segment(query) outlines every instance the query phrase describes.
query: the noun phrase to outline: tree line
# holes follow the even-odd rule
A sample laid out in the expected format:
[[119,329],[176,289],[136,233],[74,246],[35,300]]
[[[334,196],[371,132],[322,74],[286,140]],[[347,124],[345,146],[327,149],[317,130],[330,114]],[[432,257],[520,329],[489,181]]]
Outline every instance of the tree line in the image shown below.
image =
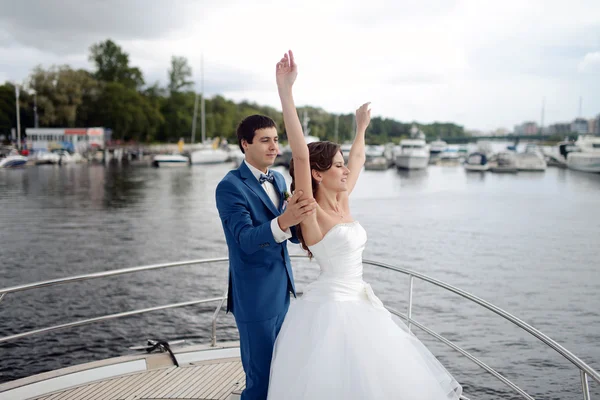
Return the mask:
[[[37,108],[39,127],[103,127],[112,129],[112,140],[133,141],[142,143],[175,142],[182,138],[188,143],[190,139],[196,94],[193,89],[192,70],[186,57],[172,56],[169,70],[167,87],[163,87],[159,83],[147,84],[141,70],[137,67],[130,65],[129,56],[118,44],[109,39],[103,42],[92,45],[89,50],[89,58],[96,70],[74,69],[67,65],[34,68],[21,89],[19,101],[22,138],[26,127],[34,127],[34,104]],[[235,142],[235,130],[240,120],[249,115],[257,113],[267,115],[276,121],[284,140],[285,134],[281,112],[274,108],[244,101],[238,103],[217,95],[205,100],[205,124],[207,137],[222,137]],[[376,117],[371,122],[367,139],[372,144],[395,142],[410,135],[410,127],[415,124],[432,140],[438,137],[457,137],[466,136],[463,127],[452,123],[436,123],[430,124],[404,123],[391,119]],[[336,115],[319,108],[306,106],[298,109],[301,120],[306,112],[309,122],[310,134],[326,140],[350,141],[354,136],[354,121],[352,113]],[[0,86],[0,134],[9,137],[12,128],[16,127],[15,87],[13,83],[7,82]],[[200,129],[197,129],[196,138],[200,138]],[[200,127],[200,121],[196,121],[196,126]]]

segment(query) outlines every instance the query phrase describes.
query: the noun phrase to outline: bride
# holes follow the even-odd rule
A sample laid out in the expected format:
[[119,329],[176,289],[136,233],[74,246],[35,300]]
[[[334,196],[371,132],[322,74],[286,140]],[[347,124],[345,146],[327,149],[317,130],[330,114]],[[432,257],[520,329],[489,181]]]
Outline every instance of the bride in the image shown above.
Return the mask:
[[292,179],[292,190],[300,190],[317,200],[317,212],[303,221],[296,231],[303,247],[320,265],[320,277],[307,287],[302,298],[292,303],[276,341],[272,360],[268,400],[310,399],[386,399],[425,400],[458,399],[462,392],[462,388],[420,341],[410,333],[400,321],[396,322],[373,292],[370,286],[362,280],[362,255],[367,239],[367,234],[358,221],[354,221],[350,213],[348,197],[354,188],[365,160],[365,131],[370,122],[369,103],[362,105],[356,112],[357,132],[346,167],[339,145],[329,142],[317,142],[306,144],[293,100],[292,87],[297,75],[297,68],[291,50],[276,65],[276,79],[282,106],[285,126],[293,158],[290,168]]

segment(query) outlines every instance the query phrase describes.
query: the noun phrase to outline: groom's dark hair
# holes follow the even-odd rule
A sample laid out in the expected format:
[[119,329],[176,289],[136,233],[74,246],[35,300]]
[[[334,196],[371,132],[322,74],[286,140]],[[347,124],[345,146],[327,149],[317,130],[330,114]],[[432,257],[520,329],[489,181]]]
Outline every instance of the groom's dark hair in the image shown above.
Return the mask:
[[253,139],[255,135],[256,130],[267,128],[277,128],[275,121],[269,117],[262,115],[256,114],[247,117],[243,119],[240,123],[237,128],[237,132],[238,144],[243,154],[245,152],[242,146],[242,140],[246,140],[248,144],[253,144]]

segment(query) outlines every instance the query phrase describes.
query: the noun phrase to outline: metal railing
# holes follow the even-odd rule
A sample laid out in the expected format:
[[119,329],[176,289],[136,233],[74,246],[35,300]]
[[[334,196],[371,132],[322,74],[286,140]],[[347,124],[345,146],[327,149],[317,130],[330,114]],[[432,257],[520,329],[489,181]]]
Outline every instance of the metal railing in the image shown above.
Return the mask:
[[[600,384],[600,374],[564,347],[538,330],[506,311],[478,297],[453,286],[415,271],[370,260],[363,260],[363,264],[369,265],[390,270],[404,274],[409,277],[408,301],[407,313],[403,314],[398,311],[388,307],[391,313],[405,319],[410,333],[413,325],[460,353],[502,382],[526,399],[533,400],[531,396],[508,379],[476,357],[449,340],[412,318],[413,296],[414,279],[416,278],[434,285],[456,294],[489,310],[518,326],[554,350],[579,369],[584,400],[590,400],[588,377]],[[216,336],[218,315],[226,299],[227,292],[223,296],[171,304],[135,310],[96,317],[24,332],[0,338],[0,343],[11,341],[46,332],[131,316],[154,311],[208,303],[213,302],[219,302],[212,316],[211,346],[215,347],[217,342]],[[8,294],[63,284],[160,269],[229,261],[224,257],[143,266],[113,270],[39,282],[0,289],[0,302]],[[308,258],[303,255],[291,255],[292,258]]]
[[405,318],[410,330],[410,323],[416,326],[463,354],[516,391],[523,397],[529,399],[534,399],[500,374],[484,364],[478,359],[441,336],[437,334],[411,318],[412,306],[413,280],[417,278],[454,293],[483,307],[493,312],[516,325],[530,334],[554,350],[579,369],[581,377],[582,389],[584,400],[590,400],[588,377],[600,384],[600,374],[564,347],[540,331],[518,318],[504,310],[482,299],[467,292],[438,280],[408,269],[393,266],[388,264],[367,260],[363,260],[363,264],[371,265],[402,273],[409,276],[409,301],[407,313],[403,315],[394,310],[390,310],[395,314]]
[[[43,281],[0,289],[0,302],[7,294],[20,292],[64,284],[135,273],[161,269],[228,261],[227,257],[219,258],[192,260],[180,262],[167,263],[118,269],[49,280]],[[99,322],[166,309],[175,308],[206,303],[220,301],[213,316],[212,323],[212,345],[216,347],[216,324],[217,316],[226,298],[226,292],[223,297],[217,297],[206,299],[202,299],[165,305],[96,317],[29,331],[0,338],[0,343],[6,342],[42,333]]]

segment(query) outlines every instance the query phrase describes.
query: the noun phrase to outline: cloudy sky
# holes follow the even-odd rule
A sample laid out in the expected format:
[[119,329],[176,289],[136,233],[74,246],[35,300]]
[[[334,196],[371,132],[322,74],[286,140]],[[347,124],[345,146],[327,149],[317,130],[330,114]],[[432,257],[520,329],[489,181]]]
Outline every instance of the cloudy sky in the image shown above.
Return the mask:
[[348,113],[365,101],[371,101],[374,115],[406,121],[449,121],[464,125],[468,129],[492,130],[501,127],[512,129],[515,124],[529,119],[539,123],[543,97],[546,105],[545,124],[571,120],[578,116],[580,95],[583,99],[582,116],[588,119],[600,114],[600,0],[572,0],[424,0],[420,1],[380,0],[359,1],[317,0],[312,1],[176,0],[88,0],[0,0],[0,81],[24,81],[34,65],[69,64],[74,67],[92,68],[88,58],[90,44],[111,38],[130,54],[131,64],[141,68],[148,83],[159,81],[165,85],[171,55],[185,56],[189,59],[199,91],[201,55],[204,54],[205,88],[207,95],[221,94],[236,101],[244,99],[279,107],[274,81],[274,65],[288,48],[294,49],[299,67],[296,95],[297,104],[317,106],[331,112]]

